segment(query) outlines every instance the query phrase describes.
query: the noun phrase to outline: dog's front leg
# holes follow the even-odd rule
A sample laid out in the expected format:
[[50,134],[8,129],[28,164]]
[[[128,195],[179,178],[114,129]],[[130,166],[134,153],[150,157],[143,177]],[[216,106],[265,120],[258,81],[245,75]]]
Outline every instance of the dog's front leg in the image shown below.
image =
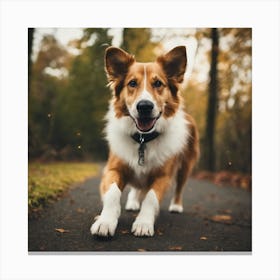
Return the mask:
[[92,225],[90,230],[92,235],[105,236],[113,236],[115,232],[118,223],[118,219],[120,215],[121,209],[120,201],[121,195],[124,185],[121,179],[119,171],[113,170],[111,171],[105,171],[103,177],[100,187],[101,195],[103,203],[103,207],[102,211],[100,215],[97,219]]
[[159,212],[159,205],[164,193],[170,184],[170,179],[166,176],[157,179],[153,184],[151,189],[147,193],[142,203],[140,211],[132,226],[132,231],[135,236],[154,236],[154,225],[156,217]]

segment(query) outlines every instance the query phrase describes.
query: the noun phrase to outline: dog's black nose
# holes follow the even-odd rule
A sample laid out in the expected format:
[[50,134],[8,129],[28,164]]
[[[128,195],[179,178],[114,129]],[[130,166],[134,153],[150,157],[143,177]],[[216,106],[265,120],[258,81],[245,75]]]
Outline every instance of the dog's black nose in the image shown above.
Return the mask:
[[142,115],[149,115],[152,111],[154,107],[154,105],[151,101],[147,100],[142,100],[140,101],[139,101],[136,107],[139,114]]

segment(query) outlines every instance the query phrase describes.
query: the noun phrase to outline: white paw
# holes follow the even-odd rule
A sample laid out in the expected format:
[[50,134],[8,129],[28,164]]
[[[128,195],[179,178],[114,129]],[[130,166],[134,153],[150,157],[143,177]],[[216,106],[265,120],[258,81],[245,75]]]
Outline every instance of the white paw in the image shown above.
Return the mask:
[[118,222],[118,220],[116,219],[108,219],[101,217],[99,217],[92,225],[90,229],[92,235],[104,236],[105,237],[109,236],[113,236],[115,232]]
[[135,236],[153,236],[154,234],[154,224],[148,221],[138,220],[136,219],[132,226],[132,230],[131,230]]
[[126,210],[131,211],[136,211],[140,209],[140,205],[139,201],[133,200],[127,200],[127,202],[125,208]]
[[181,213],[183,212],[183,207],[182,205],[171,202],[170,207],[169,205],[169,210],[170,212]]

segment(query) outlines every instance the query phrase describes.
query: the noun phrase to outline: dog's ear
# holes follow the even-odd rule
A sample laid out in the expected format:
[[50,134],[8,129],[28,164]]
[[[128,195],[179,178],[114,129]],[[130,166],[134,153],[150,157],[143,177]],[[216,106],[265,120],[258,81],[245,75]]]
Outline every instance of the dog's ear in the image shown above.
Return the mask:
[[175,79],[177,83],[181,83],[183,81],[187,63],[186,48],[185,46],[179,46],[174,48],[166,54],[161,56],[157,58],[157,62],[162,66],[166,74],[169,79]]
[[106,49],[105,54],[105,70],[107,74],[109,80],[112,81],[121,77],[122,77],[127,74],[129,66],[135,61],[134,57],[126,52],[119,48],[114,47],[110,47]]

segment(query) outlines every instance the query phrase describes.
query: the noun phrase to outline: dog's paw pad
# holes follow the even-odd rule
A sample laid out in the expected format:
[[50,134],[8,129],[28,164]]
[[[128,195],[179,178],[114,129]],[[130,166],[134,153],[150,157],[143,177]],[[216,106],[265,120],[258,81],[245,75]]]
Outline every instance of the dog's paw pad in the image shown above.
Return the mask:
[[183,206],[179,204],[171,203],[169,207],[169,212],[178,213],[182,213],[183,211]]
[[98,218],[92,225],[90,229],[92,235],[102,236],[104,237],[113,236],[115,232],[117,225],[117,220],[107,220],[100,218]]
[[131,230],[135,236],[153,236],[154,234],[154,227],[153,223],[143,222],[141,222],[135,221],[132,226],[132,230]]

